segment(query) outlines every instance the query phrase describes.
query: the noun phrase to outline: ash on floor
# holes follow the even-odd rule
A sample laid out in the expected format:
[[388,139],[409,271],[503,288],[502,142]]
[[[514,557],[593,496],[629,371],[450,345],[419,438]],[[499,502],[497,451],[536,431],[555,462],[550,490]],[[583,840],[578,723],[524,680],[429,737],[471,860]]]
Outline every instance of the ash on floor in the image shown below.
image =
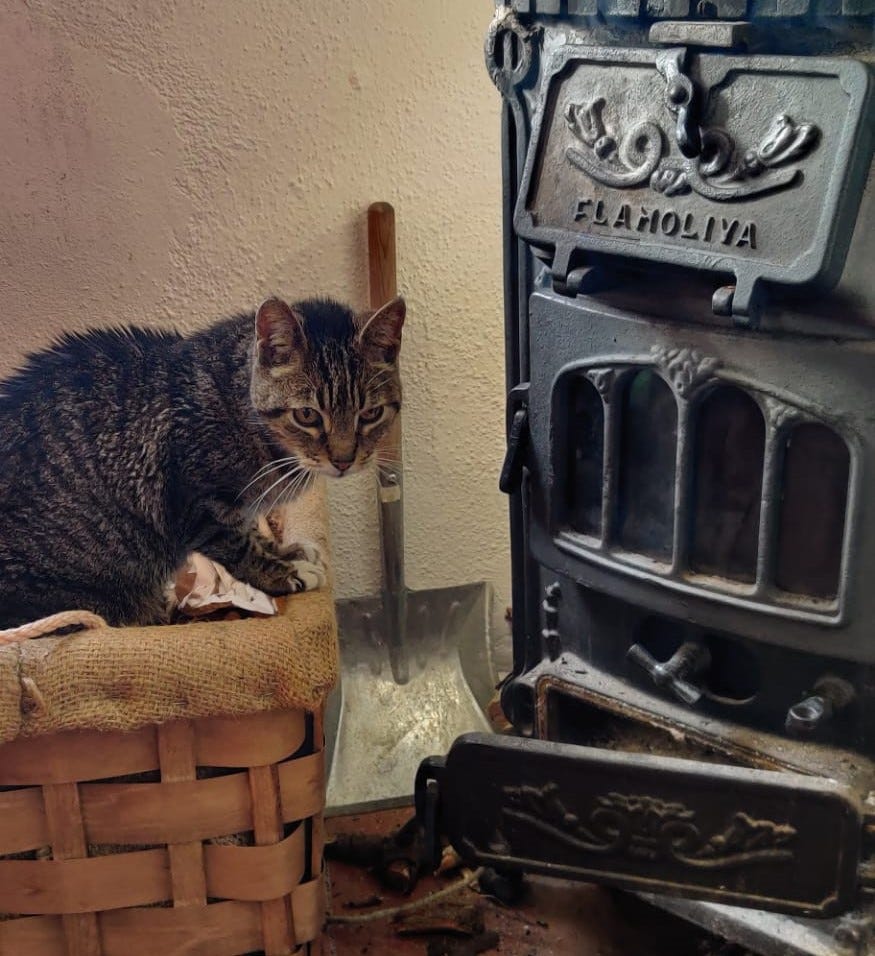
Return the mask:
[[[325,943],[326,953],[335,956],[466,956],[482,952],[500,952],[504,956],[704,956],[720,952],[720,943],[689,924],[653,908],[634,897],[587,884],[535,877],[528,879],[525,899],[511,906],[503,905],[469,887],[429,905],[398,917],[330,925]],[[422,878],[408,896],[387,888],[364,867],[332,860],[328,865],[330,912],[358,919],[370,913],[424,898],[460,880],[460,872]],[[345,835],[388,836],[410,819],[410,808],[331,818],[326,825],[329,838]]]

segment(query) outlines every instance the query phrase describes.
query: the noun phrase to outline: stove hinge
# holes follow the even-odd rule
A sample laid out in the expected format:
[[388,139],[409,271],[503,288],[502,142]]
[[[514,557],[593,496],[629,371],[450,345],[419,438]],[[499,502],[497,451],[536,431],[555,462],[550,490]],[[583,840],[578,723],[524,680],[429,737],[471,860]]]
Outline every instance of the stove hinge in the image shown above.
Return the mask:
[[529,382],[515,386],[509,393],[507,401],[507,449],[499,480],[499,488],[503,493],[512,494],[519,488],[525,463],[529,442],[528,419],[528,402]]

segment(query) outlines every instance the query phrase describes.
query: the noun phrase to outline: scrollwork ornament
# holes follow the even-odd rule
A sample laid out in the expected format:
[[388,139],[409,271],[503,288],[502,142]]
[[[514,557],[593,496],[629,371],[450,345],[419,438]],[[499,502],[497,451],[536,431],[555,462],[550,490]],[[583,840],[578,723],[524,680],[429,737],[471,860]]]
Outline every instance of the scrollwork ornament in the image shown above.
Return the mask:
[[[513,832],[521,824],[526,824],[542,834],[578,850],[653,862],[671,862],[695,869],[716,870],[771,863],[787,863],[794,858],[793,844],[798,833],[793,826],[755,817],[741,810],[734,812],[722,829],[709,833],[696,821],[696,811],[682,803],[667,801],[647,795],[612,793],[596,797],[594,806],[585,818],[568,810],[560,798],[558,786],[552,782],[541,786],[504,787],[505,804],[501,813],[513,825],[507,832]],[[491,844],[509,855],[513,854],[511,843],[499,827]]]
[[773,397],[766,397],[765,402],[769,423],[774,430],[779,431],[791,424],[797,421],[801,418],[801,411]]
[[689,397],[696,389],[714,377],[722,363],[719,359],[707,356],[694,349],[684,348],[654,347],[652,354],[654,363],[667,377],[678,394],[685,398]]
[[814,149],[820,138],[819,128],[808,122],[796,123],[788,114],[778,114],[758,145],[740,155],[730,134],[717,127],[702,129],[702,151],[700,156],[691,160],[664,160],[651,175],[650,185],[653,190],[670,197],[692,191],[711,200],[721,202],[742,200],[787,188],[795,184],[802,174],[798,165],[788,169],[786,165],[803,158]]
[[609,402],[617,370],[612,368],[593,368],[587,370],[587,377],[595,387],[606,403]]
[[702,127],[696,135],[700,153],[692,158],[666,156],[666,138],[660,126],[651,118],[644,118],[623,132],[610,128],[605,118],[607,100],[602,96],[588,102],[567,104],[564,113],[565,124],[580,145],[567,146],[565,155],[568,161],[595,181],[614,188],[627,189],[649,183],[651,189],[669,197],[694,192],[705,198],[718,202],[739,201],[785,189],[799,181],[802,173],[799,163],[817,146],[821,135],[819,128],[811,122],[797,122],[786,113],[777,113],[756,147],[741,151],[728,131],[718,127]]
[[589,103],[568,103],[564,115],[566,124],[572,134],[586,149],[570,146],[565,150],[568,161],[596,181],[615,188],[629,188],[646,183],[656,168],[664,150],[663,136],[659,127],[651,120],[643,120],[623,134],[613,133],[607,128],[603,116],[606,100],[598,98]]

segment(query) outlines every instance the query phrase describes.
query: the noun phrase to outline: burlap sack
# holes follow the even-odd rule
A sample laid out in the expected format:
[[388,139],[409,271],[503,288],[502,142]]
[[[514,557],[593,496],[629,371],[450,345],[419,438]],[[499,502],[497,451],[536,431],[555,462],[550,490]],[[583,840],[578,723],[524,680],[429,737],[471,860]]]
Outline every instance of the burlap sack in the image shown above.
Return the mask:
[[[0,743],[22,737],[75,729],[125,731],[182,717],[231,716],[283,708],[317,709],[338,678],[338,659],[335,613],[330,589],[291,596],[278,617],[184,624],[164,627],[99,628],[64,637],[46,637],[0,647]],[[327,548],[323,494],[319,490],[299,505],[286,520],[287,537],[305,536]]]

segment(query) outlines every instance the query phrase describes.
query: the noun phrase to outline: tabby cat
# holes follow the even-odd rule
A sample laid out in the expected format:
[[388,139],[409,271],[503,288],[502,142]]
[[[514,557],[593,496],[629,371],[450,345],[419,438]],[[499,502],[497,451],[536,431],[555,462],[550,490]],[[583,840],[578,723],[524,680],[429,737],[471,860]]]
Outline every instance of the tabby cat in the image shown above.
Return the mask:
[[271,297],[253,314],[230,318],[189,336],[134,327],[64,335],[53,347],[30,356],[22,369],[0,385],[0,626],[10,626],[64,609],[88,609],[117,625],[161,622],[166,618],[164,587],[190,551],[199,551],[225,565],[237,577],[272,594],[296,592],[318,578],[318,556],[306,545],[281,548],[255,530],[258,515],[298,494],[316,473],[342,478],[374,459],[378,443],[401,406],[401,390],[397,362],[406,305],[398,298],[377,311],[358,314],[330,299],[312,299],[292,305]]

